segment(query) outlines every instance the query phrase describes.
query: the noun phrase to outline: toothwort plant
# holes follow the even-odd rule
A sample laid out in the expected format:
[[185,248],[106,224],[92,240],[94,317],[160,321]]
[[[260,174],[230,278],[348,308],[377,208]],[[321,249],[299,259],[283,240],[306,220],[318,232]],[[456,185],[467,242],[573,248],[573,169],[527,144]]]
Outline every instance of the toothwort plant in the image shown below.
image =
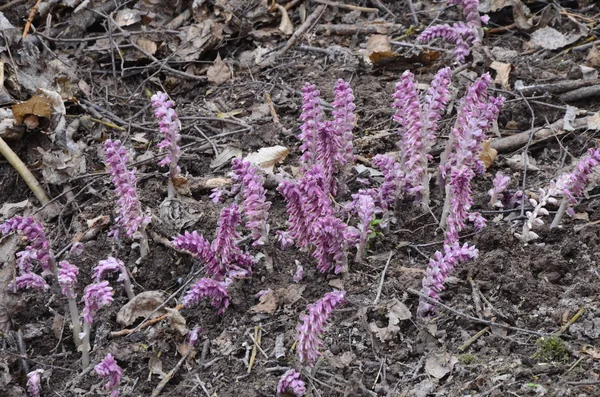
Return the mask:
[[277,388],[277,397],[281,396],[285,393],[291,393],[297,397],[301,397],[305,395],[306,391],[306,387],[304,382],[300,378],[301,374],[294,369],[290,369],[283,374],[279,381]]
[[118,282],[123,282],[124,287],[130,301],[134,299],[135,297],[129,275],[124,263],[120,260],[111,256],[105,260],[101,260],[94,269],[93,278],[94,282],[98,283],[106,278],[109,273],[119,272]]
[[[119,210],[119,214],[114,221],[125,230],[125,234],[131,239],[138,231],[141,256],[145,257],[149,250],[147,238],[145,232],[145,226],[150,222],[151,218],[145,215],[142,210],[137,194],[136,186],[137,180],[134,169],[130,171],[127,167],[128,156],[127,152],[119,140],[112,141],[109,138],[105,143],[106,164],[114,186]],[[119,230],[116,226],[110,234],[117,239],[119,235]]]
[[489,206],[493,208],[503,208],[502,199],[502,194],[508,187],[510,183],[510,177],[504,175],[500,172],[498,172],[495,177],[493,181],[493,188],[488,191],[490,198]]
[[175,196],[175,182],[180,176],[181,171],[178,165],[178,162],[181,155],[181,150],[179,144],[181,137],[179,133],[181,126],[180,121],[174,109],[174,102],[169,99],[167,93],[158,92],[151,97],[152,108],[154,108],[156,117],[159,122],[159,129],[165,138],[158,144],[158,148],[167,150],[168,155],[158,163],[162,166],[169,165],[169,175],[168,196],[172,200]]
[[103,282],[88,285],[85,289],[83,299],[85,306],[82,313],[83,321],[82,363],[83,369],[87,368],[89,365],[89,351],[91,350],[90,341],[91,324],[97,311],[104,306],[110,304],[113,300],[113,290],[109,285],[108,281],[101,281]]
[[201,299],[207,297],[211,299],[211,305],[218,310],[218,314],[222,314],[229,305],[229,296],[227,292],[227,289],[231,283],[231,279],[227,279],[224,281],[219,282],[209,278],[202,278],[193,285],[184,297],[183,303],[184,307],[190,307],[197,304]]
[[73,326],[73,334],[76,347],[80,346],[82,342],[80,336],[81,330],[79,318],[79,312],[77,306],[75,289],[74,289],[77,282],[77,277],[80,269],[66,261],[59,262],[58,279],[59,284],[61,287],[61,292],[67,297],[70,315]]
[[119,394],[118,387],[122,377],[122,370],[110,352],[101,362],[94,367],[94,371],[102,378],[106,378],[109,380],[105,385],[105,389],[111,391],[111,397],[118,397]]
[[335,292],[326,293],[324,297],[313,304],[308,305],[308,314],[300,314],[300,322],[297,326],[297,348],[298,356],[301,362],[313,366],[320,355],[319,349],[323,343],[320,338],[321,334],[325,331],[326,324],[334,309],[335,309],[343,303],[345,295],[345,291],[333,291]]

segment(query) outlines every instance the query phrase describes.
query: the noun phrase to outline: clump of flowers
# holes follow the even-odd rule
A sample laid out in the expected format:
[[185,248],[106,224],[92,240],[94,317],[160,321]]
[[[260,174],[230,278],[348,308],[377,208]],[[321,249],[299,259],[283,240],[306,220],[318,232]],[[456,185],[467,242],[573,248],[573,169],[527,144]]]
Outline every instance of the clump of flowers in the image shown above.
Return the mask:
[[211,304],[218,310],[218,314],[222,314],[229,305],[229,296],[227,292],[227,288],[231,283],[231,278],[221,282],[208,278],[202,278],[193,285],[184,297],[183,303],[184,307],[190,307],[197,304],[201,299],[207,297],[211,299]]
[[283,374],[278,384],[277,389],[277,396],[279,397],[286,393],[291,393],[297,397],[301,397],[305,395],[306,391],[306,387],[304,382],[300,378],[301,374],[294,369],[290,369]]
[[333,291],[335,292],[326,293],[325,296],[313,304],[308,305],[308,314],[300,314],[300,322],[296,328],[298,332],[297,341],[297,350],[300,361],[310,366],[314,365],[316,361],[321,354],[319,350],[323,343],[320,338],[321,334],[325,331],[326,324],[334,309],[343,303],[345,295],[345,291]]
[[572,207],[577,203],[576,197],[581,196],[588,183],[589,177],[594,169],[600,162],[600,148],[595,149],[589,149],[587,154],[580,160],[573,171],[562,176],[557,181],[557,188],[562,194],[562,200],[558,211],[551,225],[551,228],[557,227],[565,213],[574,214]]
[[27,374],[27,390],[30,396],[31,397],[40,397],[41,389],[41,376],[45,370],[39,369],[32,371]]
[[371,222],[373,221],[376,210],[375,202],[371,196],[367,194],[359,194],[355,196],[356,204],[356,208],[359,220],[358,228],[359,234],[359,242],[357,247],[356,262],[361,262],[365,252],[369,236],[371,233]]
[[90,341],[91,324],[97,311],[104,306],[110,304],[113,300],[113,290],[109,285],[108,281],[104,281],[88,285],[85,289],[83,300],[85,305],[84,309],[82,313],[83,319],[83,332],[82,357],[83,369],[87,368],[89,365],[89,351],[91,350]]
[[396,86],[392,107],[396,109],[393,119],[400,124],[399,132],[401,136],[400,147],[401,152],[400,165],[404,178],[402,186],[410,196],[420,199],[424,210],[429,209],[429,176],[427,170],[431,150],[436,140],[437,125],[450,98],[450,93],[448,89],[451,79],[451,69],[447,67],[438,71],[424,97],[421,104],[413,74],[409,71],[405,71]]
[[478,10],[479,0],[449,0],[448,5],[459,5],[463,7],[467,23],[460,22],[449,25],[448,24],[431,26],[424,30],[418,38],[419,42],[428,42],[436,38],[441,38],[450,43],[455,44],[453,52],[458,62],[463,63],[470,52],[470,47],[480,42],[483,36],[482,24],[487,24],[489,20],[488,15],[480,16]]
[[119,394],[118,387],[122,377],[122,370],[110,352],[101,362],[94,367],[94,371],[102,378],[108,379],[108,381],[105,385],[105,389],[111,391],[111,397],[118,397]]
[[79,319],[79,314],[76,301],[76,294],[74,288],[77,282],[77,277],[80,269],[67,261],[61,261],[59,264],[58,277],[58,281],[61,288],[61,292],[67,297],[70,315],[73,326],[73,334],[76,346],[78,347],[82,344],[80,337],[81,329]]
[[515,236],[523,242],[527,243],[540,237],[538,234],[532,231],[533,227],[538,227],[544,224],[544,222],[541,217],[549,214],[548,210],[545,207],[548,203],[556,205],[557,201],[553,196],[559,194],[553,181],[547,189],[540,188],[539,191],[537,200],[533,198],[529,198],[530,204],[534,207],[532,211],[527,211],[526,213],[527,219],[523,225],[522,233],[515,233]]
[[503,208],[502,199],[502,193],[508,188],[510,181],[510,177],[498,172],[495,177],[493,181],[493,188],[488,191],[490,198],[489,206],[493,208]]
[[218,224],[217,235],[211,244],[202,236],[195,231],[191,233],[186,232],[173,238],[173,245],[175,248],[187,251],[202,262],[206,267],[206,272],[208,276],[221,280],[227,275],[233,272],[237,275],[250,275],[255,261],[253,257],[248,254],[243,252],[234,242],[240,237],[236,230],[241,220],[239,208],[237,204],[233,204],[221,210]]
[[[150,222],[151,218],[145,215],[142,210],[140,202],[137,195],[135,170],[128,170],[127,165],[128,156],[126,151],[119,140],[114,140],[107,139],[104,144],[106,157],[105,162],[110,173],[117,197],[117,202],[119,209],[119,214],[115,220],[124,230],[126,235],[131,239],[139,231],[139,236],[140,248],[142,257],[146,256],[149,250],[147,239],[145,233],[145,226]],[[114,228],[111,235],[118,239],[119,233],[119,228]]]
[[318,260],[317,268],[320,272],[324,273],[329,271],[333,268],[335,274],[339,274],[343,271],[347,272],[347,234],[348,228],[346,224],[331,214],[317,220],[314,225],[314,229],[312,241],[315,247],[313,253],[313,257]]
[[252,237],[254,240],[254,245],[263,245],[269,242],[269,231],[268,216],[271,203],[266,200],[266,192],[262,185],[262,181],[257,168],[248,161],[240,159],[235,159],[232,161],[233,181],[241,187],[243,199],[243,210],[247,220],[246,227],[251,230]]
[[[54,257],[51,251],[49,241],[45,233],[41,224],[31,216],[26,217],[16,216],[3,223],[0,227],[0,231],[4,235],[14,232],[19,232],[25,236],[30,244],[22,251],[17,254],[17,266],[21,274],[25,274],[32,273],[34,261],[38,261],[42,269],[42,275],[56,274],[56,267]],[[29,288],[36,288],[32,284]],[[37,278],[30,276],[32,280]]]
[[180,170],[178,163],[181,154],[181,150],[179,144],[181,137],[179,132],[181,128],[181,124],[177,115],[174,109],[174,102],[169,99],[166,93],[158,92],[151,97],[151,101],[156,117],[159,122],[159,128],[164,138],[158,145],[159,148],[168,152],[167,156],[158,163],[162,166],[169,165],[169,180],[168,197],[172,200],[175,196],[175,180],[180,177]]
[[130,301],[133,300],[135,296],[127,269],[122,261],[111,256],[104,260],[99,261],[98,265],[94,268],[93,279],[97,283],[105,279],[109,273],[119,272],[118,282],[123,282],[124,287]]

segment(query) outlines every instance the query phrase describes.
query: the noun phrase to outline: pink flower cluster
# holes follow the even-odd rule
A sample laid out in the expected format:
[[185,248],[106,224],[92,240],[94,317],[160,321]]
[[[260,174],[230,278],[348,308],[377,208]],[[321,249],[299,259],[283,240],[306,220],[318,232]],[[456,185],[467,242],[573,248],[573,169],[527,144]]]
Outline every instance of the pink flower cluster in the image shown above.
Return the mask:
[[79,272],[79,268],[71,264],[67,261],[62,261],[59,263],[58,278],[58,282],[61,287],[61,291],[67,298],[71,299],[75,299],[76,295],[74,289],[77,282],[77,277]]
[[[105,162],[112,179],[117,197],[117,203],[119,207],[119,215],[114,221],[123,227],[127,236],[131,238],[139,229],[145,227],[150,221],[150,217],[144,215],[140,203],[138,199],[136,187],[137,179],[135,175],[135,169],[131,171],[127,169],[127,165],[128,157],[127,152],[119,140],[112,141],[109,139],[105,141],[105,151],[106,157]],[[120,233],[116,227],[111,233],[116,239]]]
[[345,295],[345,291],[333,291],[335,292],[326,293],[324,297],[313,304],[308,305],[308,314],[300,314],[300,322],[297,326],[298,335],[297,338],[297,350],[300,361],[312,366],[321,354],[319,350],[323,343],[320,339],[321,334],[325,331],[326,324],[334,309],[343,303]]
[[126,291],[130,300],[135,297],[128,272],[123,261],[120,260],[111,256],[104,260],[99,261],[98,265],[94,268],[93,279],[97,283],[105,279],[108,275],[110,273],[118,272],[119,274],[117,281],[119,282],[123,282]]
[[249,162],[241,159],[232,160],[233,182],[241,187],[243,198],[243,211],[247,219],[246,227],[251,230],[252,237],[254,240],[254,245],[263,245],[268,243],[269,226],[268,221],[269,210],[271,206],[271,202],[266,201],[266,192],[263,187],[261,178],[258,173],[258,169]]
[[109,304],[113,301],[113,290],[109,285],[108,281],[101,281],[101,282],[88,285],[85,289],[83,299],[85,306],[82,312],[82,317],[87,324],[92,324],[94,316],[99,309]]
[[435,76],[421,104],[413,74],[409,71],[405,71],[396,86],[392,107],[396,109],[393,119],[400,125],[399,132],[401,136],[400,149],[402,153],[400,166],[405,180],[403,184],[399,183],[411,197],[421,198],[424,208],[428,208],[429,202],[429,177],[427,173],[428,161],[431,156],[429,153],[435,142],[438,123],[450,98],[450,93],[448,89],[451,79],[451,69],[447,67],[440,70]]
[[278,384],[277,389],[277,397],[279,397],[285,393],[291,393],[297,397],[301,397],[305,395],[306,391],[306,387],[304,382],[300,378],[301,374],[294,369],[290,369],[283,374]]
[[557,182],[557,189],[559,189],[563,196],[564,201],[569,208],[578,202],[577,201],[576,197],[581,196],[588,183],[589,177],[592,173],[594,168],[600,163],[600,148],[595,149],[589,149],[587,153],[578,163],[573,171],[559,178]]
[[218,310],[218,314],[222,314],[229,305],[229,298],[227,290],[228,287],[231,283],[231,278],[221,282],[208,278],[202,278],[194,284],[186,294],[183,301],[184,307],[190,307],[198,303],[203,298],[207,297],[211,299],[211,304]]
[[152,108],[154,108],[155,116],[158,119],[160,132],[163,134],[164,138],[158,145],[159,148],[168,150],[168,155],[158,163],[162,166],[169,165],[170,171],[170,178],[173,179],[180,174],[180,170],[178,163],[181,154],[181,150],[179,144],[181,137],[179,133],[181,125],[176,112],[173,108],[175,104],[168,97],[166,93],[158,92],[151,97]]
[[452,26],[447,24],[441,25],[434,25],[424,30],[418,38],[419,42],[427,42],[437,38],[441,38],[448,42],[457,45],[453,51],[458,62],[464,62],[466,57],[470,54],[470,47],[479,42],[482,37],[481,24],[487,24],[489,20],[489,16],[479,16],[478,8],[479,0],[449,0],[447,4],[454,5],[459,5],[463,7],[467,22],[454,23]]
[[102,378],[107,378],[108,380],[104,388],[111,391],[111,397],[118,397],[119,394],[118,387],[122,377],[122,370],[117,363],[113,356],[109,353],[101,362],[94,367],[95,372]]
[[36,370],[32,371],[27,374],[27,390],[30,396],[31,397],[40,397],[41,389],[41,374],[45,371],[41,369]]
[[489,205],[492,207],[496,207],[501,208],[504,206],[502,202],[503,196],[502,198],[502,193],[507,189],[510,183],[510,177],[506,176],[499,172],[498,172],[495,177],[493,181],[493,188],[488,191],[488,193],[490,196],[490,200]]
[[[457,264],[463,262],[476,258],[478,254],[477,250],[474,246],[470,246],[466,243],[462,246],[458,242],[451,245],[444,245],[444,254],[437,251],[434,256],[430,261],[426,275],[422,283],[422,294],[439,301],[439,293],[445,289],[444,284],[445,280]],[[433,310],[434,306],[422,298],[419,303],[418,314],[424,315]]]
[[352,90],[347,82],[339,79],[334,89],[335,99],[333,103],[333,121],[324,121],[323,111],[320,102],[319,92],[314,85],[307,83],[302,90],[304,99],[303,110],[300,118],[303,122],[299,136],[302,143],[300,147],[303,153],[300,159],[306,172],[316,165],[321,166],[328,192],[334,195],[338,192],[338,183],[335,179],[336,174],[344,177],[354,160],[352,143],[355,118],[354,112],[355,108]]
[[191,233],[186,232],[173,238],[173,245],[175,248],[187,251],[202,262],[206,267],[206,272],[208,276],[221,280],[227,275],[231,276],[233,271],[236,275],[250,275],[255,261],[253,257],[248,254],[243,252],[234,242],[240,237],[236,230],[241,220],[239,208],[237,204],[233,204],[221,210],[216,237],[211,244],[202,236],[195,231]]

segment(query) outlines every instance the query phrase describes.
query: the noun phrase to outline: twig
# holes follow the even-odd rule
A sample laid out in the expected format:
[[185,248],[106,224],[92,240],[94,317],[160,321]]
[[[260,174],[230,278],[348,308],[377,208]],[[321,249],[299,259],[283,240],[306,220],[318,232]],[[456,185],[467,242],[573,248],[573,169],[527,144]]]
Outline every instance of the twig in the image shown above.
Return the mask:
[[554,335],[559,336],[566,332],[570,326],[576,322],[584,313],[585,312],[585,308],[580,308],[580,310],[565,324],[557,331],[556,331]]
[[371,4],[372,2],[374,6],[384,11],[389,15],[395,19],[398,17],[392,12],[390,10],[381,0],[371,0]]
[[27,167],[10,147],[6,143],[1,137],[0,140],[0,152],[18,173],[28,186],[40,203],[44,205],[48,203],[50,199],[35,177]]
[[27,0],[13,0],[8,3],[1,6],[0,7],[0,11],[2,11],[6,9],[8,9],[18,4],[25,2]]
[[167,374],[161,381],[154,390],[151,395],[151,397],[155,397],[159,396],[164,388],[167,384],[179,370],[183,364],[194,350],[195,349],[189,349],[181,358],[177,363],[174,368],[170,370]]
[[487,326],[478,332],[472,337],[468,339],[465,343],[458,348],[458,350],[462,352],[464,351],[471,345],[486,333],[486,332],[490,330],[490,326]]
[[289,50],[296,42],[302,34],[307,31],[312,24],[321,16],[326,7],[327,6],[322,5],[318,5],[315,9],[305,21],[293,34],[283,47],[269,57],[264,59],[258,66],[262,69],[270,67],[273,63]]
[[384,281],[386,273],[394,253],[394,251],[390,251],[390,253],[388,259],[384,268],[382,272],[381,277],[376,296],[373,302],[373,305],[377,305],[379,301],[382,291]]
[[23,39],[26,38],[34,18],[35,14],[36,13],[41,2],[41,0],[37,0],[36,4],[34,5],[30,11],[29,15],[24,28],[22,36]]
[[531,119],[530,132],[527,143],[523,151],[522,156],[523,173],[521,189],[523,193],[521,199],[521,207],[520,216],[523,217],[525,213],[525,199],[526,195],[525,192],[527,176],[528,164],[528,153],[529,147],[532,141],[534,133],[535,119],[535,113],[532,108],[529,102],[525,97],[521,91],[519,92],[522,98],[525,102],[530,111],[531,115]]
[[414,26],[419,26],[419,19],[418,19],[416,11],[413,4],[412,0],[407,0],[409,8],[413,22]]
[[408,288],[406,291],[412,294],[418,296],[423,299],[434,305],[438,306],[454,314],[460,316],[476,323],[487,325],[493,327],[497,327],[506,329],[521,333],[530,334],[542,337],[549,336],[553,334],[535,331],[511,326],[477,318],[452,308],[422,293],[411,288]]
[[377,13],[380,11],[376,8],[370,8],[353,5],[341,3],[333,1],[327,0],[311,0],[312,2],[324,5],[326,5],[349,10],[353,11],[357,11],[369,13]]
[[248,366],[247,372],[249,375],[251,371],[255,360],[256,358],[257,350],[257,346],[259,345],[261,337],[261,331],[259,326],[255,326],[253,342],[253,346]]

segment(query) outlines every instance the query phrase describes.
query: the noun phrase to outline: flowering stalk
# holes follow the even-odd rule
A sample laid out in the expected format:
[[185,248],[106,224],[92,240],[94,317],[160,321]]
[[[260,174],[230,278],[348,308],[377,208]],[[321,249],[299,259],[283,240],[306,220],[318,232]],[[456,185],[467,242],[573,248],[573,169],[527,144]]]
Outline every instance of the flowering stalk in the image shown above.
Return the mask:
[[108,381],[105,386],[105,389],[111,391],[111,397],[118,397],[119,394],[118,387],[122,377],[122,370],[117,363],[113,356],[109,353],[101,362],[94,367],[94,371],[102,378],[108,378]]
[[113,300],[113,290],[109,285],[108,281],[101,281],[103,282],[88,285],[85,289],[83,300],[85,305],[84,309],[82,313],[83,321],[82,365],[85,370],[89,365],[89,351],[91,350],[90,341],[90,335],[91,325],[96,312],[102,307],[110,304]]
[[181,177],[178,162],[181,155],[181,151],[179,144],[181,137],[179,133],[181,128],[181,124],[174,109],[174,102],[170,101],[166,93],[158,92],[151,97],[152,106],[155,112],[155,117],[158,119],[160,132],[163,134],[164,138],[157,146],[161,149],[167,149],[168,155],[158,163],[160,166],[169,165],[169,175],[168,196],[169,200],[175,198],[175,183],[176,179]]
[[[445,150],[440,159],[440,173],[443,178],[449,177],[454,180],[446,185],[446,196],[440,224],[441,227],[445,227],[450,215],[454,217],[453,222],[457,232],[463,229],[466,216],[476,219],[480,228],[483,219],[477,214],[468,214],[472,203],[470,184],[476,173],[482,174],[486,168],[479,158],[482,148],[482,144],[486,137],[485,133],[496,119],[504,102],[504,97],[494,97],[488,98],[486,91],[492,81],[490,75],[487,73],[475,81],[461,101],[456,122]],[[453,211],[460,210],[451,215],[451,204]]]
[[41,224],[31,216],[26,217],[16,216],[3,223],[0,227],[0,231],[4,236],[15,231],[22,233],[27,239],[30,244],[24,250],[17,254],[17,265],[21,273],[27,273],[32,272],[33,266],[33,261],[38,261],[43,269],[42,276],[52,274],[56,275],[56,266],[54,256],[50,248],[48,239]]
[[31,397],[40,397],[41,387],[41,375],[45,371],[41,369],[36,370],[32,371],[27,374],[27,390],[30,396]]
[[111,256],[105,260],[99,261],[98,265],[94,268],[93,278],[94,282],[98,283],[106,278],[108,273],[118,272],[119,276],[117,280],[119,282],[123,282],[124,287],[130,301],[134,299],[135,297],[128,272],[123,262],[120,260]]
[[[109,138],[105,143],[106,164],[110,173],[117,197],[117,202],[119,209],[119,216],[116,217],[115,222],[121,226],[125,230],[125,234],[132,239],[137,233],[139,240],[141,255],[143,258],[148,254],[149,248],[145,229],[146,225],[150,222],[151,218],[144,215],[137,195],[135,169],[130,171],[127,167],[127,160],[128,156],[126,151],[119,140],[112,141]],[[119,233],[118,228],[114,228],[110,235],[118,239]]]
[[206,297],[211,298],[211,303],[218,311],[219,315],[223,314],[224,310],[229,306],[229,297],[227,291],[228,286],[231,284],[231,279],[227,279],[223,282],[219,282],[209,278],[202,278],[193,285],[184,297],[183,303],[184,307],[190,307],[197,304],[202,298]]
[[58,278],[58,282],[61,287],[61,291],[65,297],[67,297],[70,315],[73,326],[73,335],[76,346],[77,347],[81,346],[82,342],[80,337],[81,331],[79,316],[76,300],[76,294],[74,288],[77,282],[77,277],[79,272],[79,268],[71,264],[67,261],[62,261],[59,263]]
[[297,350],[300,361],[309,365],[313,366],[320,355],[319,349],[323,343],[320,339],[321,334],[324,332],[327,321],[335,308],[342,304],[345,296],[345,291],[333,291],[335,292],[326,293],[324,297],[313,304],[308,305],[308,314],[300,314],[300,322],[295,329],[298,331],[297,342]]
[[290,369],[283,374],[279,381],[277,388],[277,397],[281,396],[285,393],[291,393],[297,397],[301,397],[305,395],[306,391],[306,387],[304,382],[300,378],[301,374],[294,369]]
[[365,252],[369,235],[371,231],[370,227],[376,211],[375,202],[372,197],[366,194],[358,194],[356,198],[356,209],[359,219],[358,229],[360,234],[359,243],[357,247],[356,262],[361,263]]
[[460,22],[455,23],[451,26],[447,24],[441,25],[435,25],[425,29],[417,39],[419,42],[427,42],[437,38],[441,38],[448,42],[456,45],[453,52],[458,62],[463,63],[465,59],[470,53],[470,47],[480,42],[483,37],[482,23],[487,24],[489,20],[488,15],[480,16],[477,8],[479,3],[479,0],[449,0],[447,4],[454,5],[459,5],[463,7],[467,23]]
[[507,189],[510,182],[510,176],[504,176],[502,173],[498,172],[495,177],[493,181],[493,188],[488,191],[490,198],[489,206],[493,208],[497,207],[498,208],[503,208],[502,200],[502,193]]
[[515,233],[515,236],[523,242],[526,243],[539,238],[538,234],[532,231],[533,227],[538,227],[544,224],[544,221],[539,217],[550,214],[545,207],[548,203],[556,205],[557,201],[553,196],[557,195],[558,192],[553,181],[548,189],[544,189],[540,188],[538,197],[539,201],[532,198],[528,199],[530,203],[535,209],[526,212],[527,219],[523,225],[522,234]]
[[323,110],[320,103],[320,94],[314,84],[306,83],[302,90],[303,96],[303,104],[300,119],[303,123],[300,128],[301,132],[298,137],[302,143],[300,147],[303,154],[300,158],[301,164],[302,162],[307,169],[316,164],[317,158],[317,131],[323,119]]
[[342,79],[339,79],[334,88],[334,92],[335,98],[332,104],[333,109],[332,113],[333,117],[333,128],[340,143],[338,163],[339,180],[340,186],[344,191],[346,188],[346,179],[351,167],[354,163],[353,144],[354,137],[353,132],[354,126],[356,122],[354,98],[353,92],[349,84]]
[[268,212],[271,206],[271,202],[266,201],[266,192],[262,185],[262,181],[257,168],[248,161],[236,158],[232,162],[233,178],[233,182],[240,185],[244,201],[243,206],[243,210],[247,220],[246,227],[251,230],[252,237],[254,241],[253,245],[263,245],[268,243],[269,239],[268,235],[269,231],[268,216]]
[[335,275],[343,272],[347,273],[347,251],[346,232],[348,228],[346,224],[331,214],[317,220],[314,224],[312,242],[315,247],[313,253],[313,257],[318,260],[317,268],[320,272],[324,273],[329,271],[333,268]]
[[[476,258],[478,255],[478,251],[474,246],[470,246],[466,243],[462,246],[457,242],[452,245],[444,244],[444,254],[438,251],[434,255],[430,260],[427,272],[422,284],[422,294],[438,301],[440,298],[439,293],[445,289],[444,282],[457,264]],[[423,299],[420,299],[418,311],[418,314],[422,316],[433,310],[434,306]]]
[[186,232],[173,238],[173,247],[190,252],[195,257],[205,264],[207,275],[220,280],[234,272],[238,275],[250,275],[255,262],[254,258],[248,254],[243,252],[234,242],[240,237],[236,230],[241,220],[237,204],[233,204],[221,210],[220,217],[218,224],[217,235],[211,244],[202,236],[195,231],[191,233]]
[[18,276],[8,285],[8,289],[15,291],[19,289],[38,289],[46,292],[49,288],[49,286],[44,278],[32,272],[28,272],[22,274]]
[[574,212],[571,207],[577,203],[576,197],[581,196],[588,182],[590,176],[594,169],[600,162],[600,148],[597,149],[589,149],[587,154],[581,159],[574,170],[570,173],[563,175],[557,182],[557,187],[562,193],[563,197],[558,211],[550,227],[554,228],[558,226],[566,211]]

